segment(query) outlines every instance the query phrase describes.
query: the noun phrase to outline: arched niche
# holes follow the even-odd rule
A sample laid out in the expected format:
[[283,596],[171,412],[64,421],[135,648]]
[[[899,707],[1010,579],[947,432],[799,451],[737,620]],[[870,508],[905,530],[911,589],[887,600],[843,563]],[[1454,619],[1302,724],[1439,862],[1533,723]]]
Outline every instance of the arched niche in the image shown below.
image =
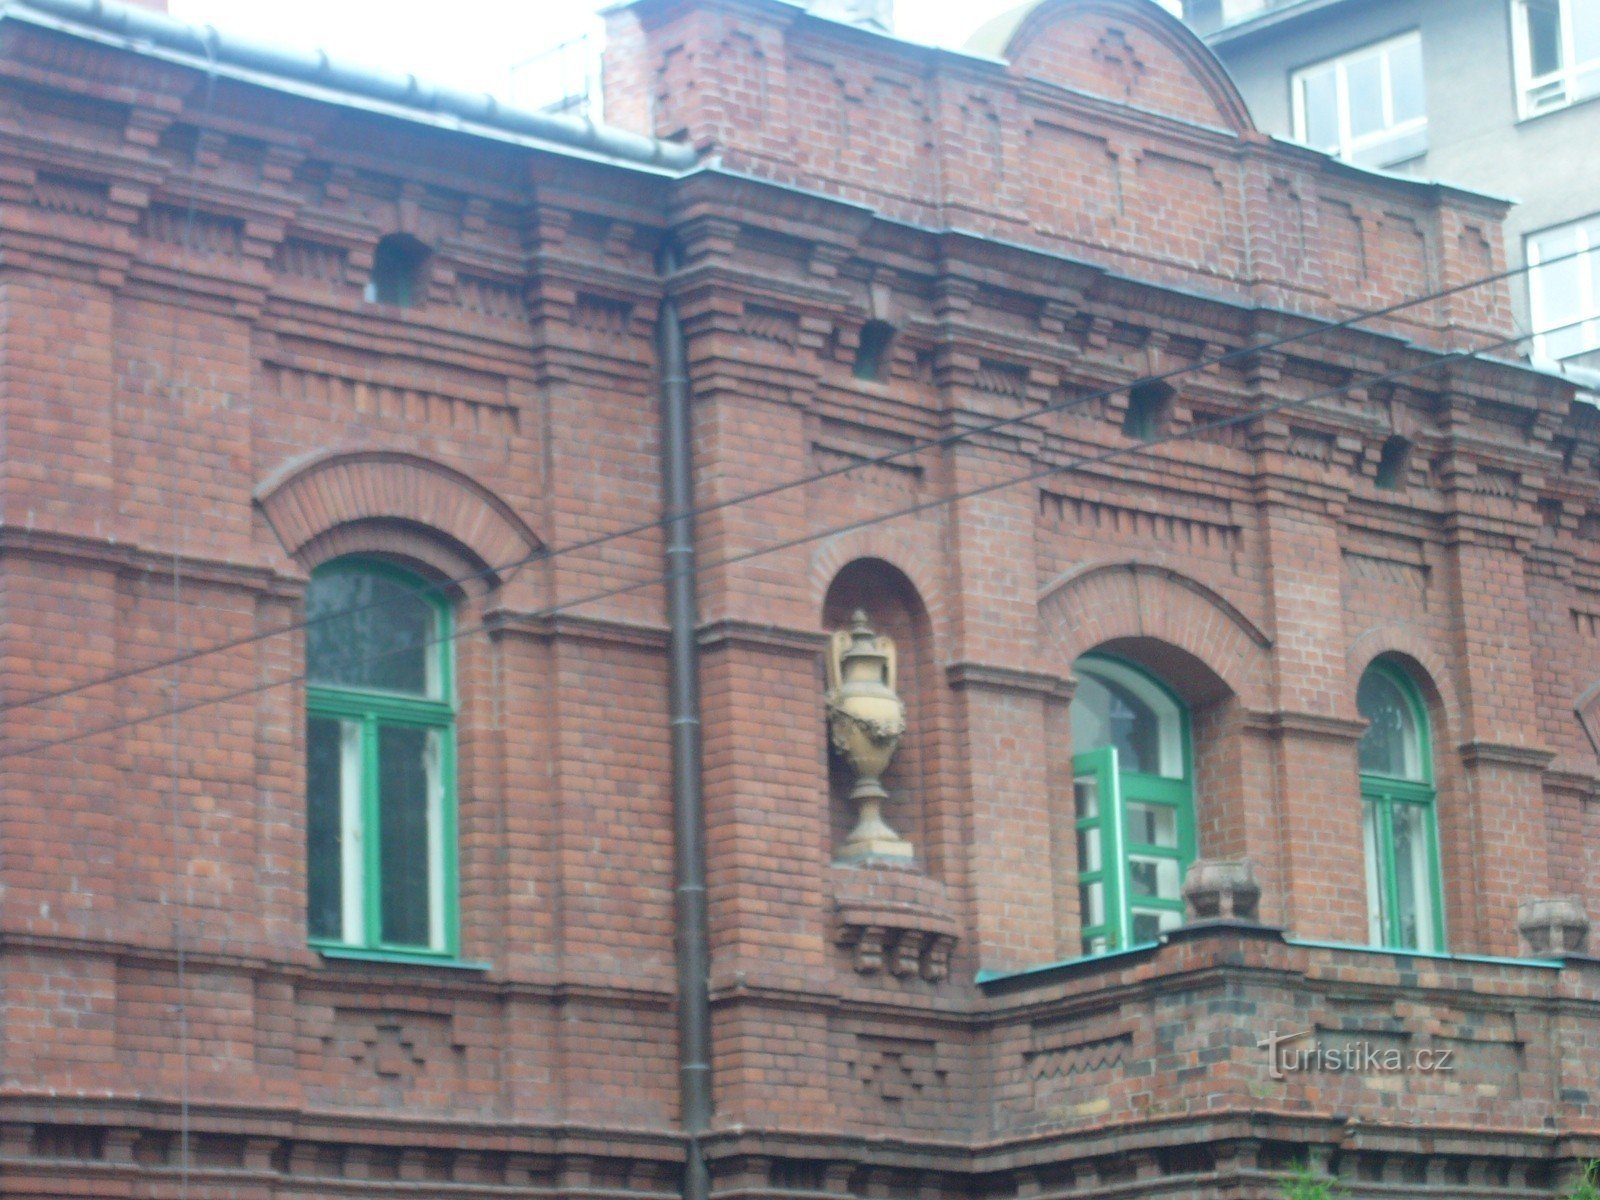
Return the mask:
[[[863,611],[875,633],[888,635],[895,643],[898,662],[897,689],[906,706],[907,730],[882,781],[891,796],[884,815],[898,834],[913,843],[918,861],[935,875],[942,869],[930,812],[932,781],[936,774],[934,731],[938,723],[938,696],[929,617],[918,590],[902,570],[881,559],[864,558],[847,563],[835,576],[827,590],[823,607],[823,627],[829,631],[849,628],[853,612]],[[856,810],[849,798],[853,780],[847,767],[830,751],[828,772],[830,804],[829,855],[836,853],[855,823]]]

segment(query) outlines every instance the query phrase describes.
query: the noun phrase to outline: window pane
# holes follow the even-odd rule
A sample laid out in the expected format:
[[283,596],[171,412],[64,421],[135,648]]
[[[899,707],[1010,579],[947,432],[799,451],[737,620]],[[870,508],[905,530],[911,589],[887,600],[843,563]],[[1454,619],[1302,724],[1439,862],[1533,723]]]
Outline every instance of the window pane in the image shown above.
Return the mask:
[[1425,823],[1429,811],[1421,805],[1399,803],[1392,806],[1392,834],[1396,888],[1396,924],[1397,944],[1406,948],[1433,949],[1435,945],[1431,899],[1432,881],[1429,866],[1429,850]]
[[1351,136],[1357,138],[1383,129],[1386,124],[1383,108],[1382,85],[1382,55],[1370,54],[1348,62],[1346,66],[1347,101]]
[[314,684],[436,696],[438,688],[427,667],[436,658],[436,610],[412,589],[385,575],[354,570],[336,570],[315,575],[306,593],[308,680]]
[[1144,912],[1134,912],[1132,919],[1132,937],[1135,944],[1155,941],[1159,939],[1160,929],[1159,919],[1154,913]]
[[[1081,820],[1093,818],[1098,815],[1098,781],[1093,775],[1074,779],[1074,792],[1077,818]],[[1076,741],[1077,734],[1075,730],[1074,735]]]
[[1080,872],[1087,874],[1101,869],[1101,831],[1097,826],[1078,830],[1077,836],[1078,852],[1078,867]]
[[1562,65],[1562,45],[1559,0],[1526,0],[1527,30],[1531,69],[1535,78],[1558,70]]
[[1129,842],[1176,849],[1178,844],[1177,821],[1177,810],[1171,806],[1129,802],[1126,811],[1126,829]]
[[340,721],[313,717],[307,724],[307,830],[308,926],[311,937],[336,939],[343,938],[341,861],[342,855],[340,785],[341,766],[340,745]]
[[1383,877],[1377,825],[1377,804],[1367,800],[1363,805],[1363,836],[1365,855],[1369,935],[1369,942],[1373,945],[1383,945],[1386,941],[1387,908],[1383,885]]
[[1080,886],[1080,915],[1081,925],[1086,928],[1097,927],[1105,923],[1105,911],[1103,885],[1098,882]]
[[1119,769],[1152,774],[1160,772],[1160,722],[1155,712],[1141,698],[1119,684],[1086,673],[1081,679],[1072,705],[1074,750],[1079,753],[1112,745],[1117,749]]
[[1393,122],[1397,124],[1426,116],[1421,38],[1408,38],[1393,46],[1389,52],[1389,63]]
[[383,725],[378,732],[378,763],[382,940],[389,945],[436,946],[439,929],[434,903],[440,881],[435,877],[438,858],[439,816],[435,796],[437,735],[427,730]]
[[1132,892],[1136,895],[1159,899],[1176,900],[1180,898],[1179,865],[1175,859],[1135,856],[1129,859],[1129,877]]
[[312,716],[307,723],[307,834],[308,932],[313,937],[359,943],[363,935],[361,817],[361,725],[357,722]]
[[1306,73],[1301,79],[1302,99],[1305,118],[1305,142],[1313,147],[1327,151],[1338,151],[1340,144],[1336,72],[1333,66]]
[[1579,66],[1600,61],[1600,0],[1571,0],[1572,11],[1573,55],[1574,64]]
[[1358,711],[1370,724],[1359,745],[1359,765],[1362,772],[1409,780],[1420,780],[1423,776],[1419,733],[1412,708],[1398,685],[1380,670],[1368,670],[1359,683],[1357,698]]

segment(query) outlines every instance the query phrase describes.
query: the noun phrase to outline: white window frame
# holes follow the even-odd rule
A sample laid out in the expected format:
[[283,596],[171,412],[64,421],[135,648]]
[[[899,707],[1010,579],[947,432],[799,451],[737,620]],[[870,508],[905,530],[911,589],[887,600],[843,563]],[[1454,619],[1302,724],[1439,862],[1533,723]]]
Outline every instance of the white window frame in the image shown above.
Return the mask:
[[[1396,47],[1415,43],[1421,59],[1421,30],[1413,30],[1302,67],[1291,73],[1290,81],[1295,139],[1310,146],[1303,82],[1307,77],[1332,67],[1336,74],[1336,98],[1339,144],[1331,152],[1346,161],[1355,162],[1355,156],[1369,149],[1414,133],[1426,134],[1429,124],[1426,108],[1426,87],[1424,79],[1424,110],[1423,115],[1397,123],[1393,121],[1393,84],[1390,52]],[[1348,74],[1349,63],[1381,53],[1382,106],[1387,124],[1377,132],[1356,137],[1351,134]],[[1382,166],[1408,160],[1426,152],[1426,147],[1421,151],[1400,158],[1385,160]]]
[[1576,227],[1579,244],[1575,263],[1578,270],[1580,298],[1578,326],[1585,338],[1583,347],[1567,355],[1568,358],[1600,350],[1600,228],[1600,213],[1526,234],[1524,244],[1527,264],[1530,323],[1536,335],[1534,339],[1534,358],[1545,361],[1558,361],[1548,350],[1548,335],[1554,319],[1547,314],[1544,293],[1540,286],[1543,276],[1539,270],[1541,255],[1538,238]]
[[[1600,99],[1600,89],[1581,97],[1575,95],[1579,75],[1591,71],[1600,72],[1600,58],[1579,62],[1575,59],[1574,16],[1574,0],[1558,0],[1561,31],[1562,63],[1557,70],[1538,77],[1533,75],[1531,56],[1532,46],[1528,31],[1528,0],[1512,0],[1512,32],[1517,85],[1518,117],[1525,119],[1560,110],[1585,100]],[[1550,89],[1551,99],[1542,103],[1535,99],[1535,94]]]

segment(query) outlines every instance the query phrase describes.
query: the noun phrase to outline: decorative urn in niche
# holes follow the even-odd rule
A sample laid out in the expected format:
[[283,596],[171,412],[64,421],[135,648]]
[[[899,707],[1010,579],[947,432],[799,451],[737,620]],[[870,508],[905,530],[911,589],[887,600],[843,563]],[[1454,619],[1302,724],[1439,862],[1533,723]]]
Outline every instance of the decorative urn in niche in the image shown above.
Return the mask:
[[857,609],[847,630],[835,631],[827,658],[827,708],[832,746],[856,776],[850,798],[858,809],[858,820],[837,855],[842,862],[870,859],[910,861],[914,848],[885,822],[881,809],[888,796],[881,779],[906,730],[905,706],[896,692],[896,655],[892,640],[871,630],[865,613]]

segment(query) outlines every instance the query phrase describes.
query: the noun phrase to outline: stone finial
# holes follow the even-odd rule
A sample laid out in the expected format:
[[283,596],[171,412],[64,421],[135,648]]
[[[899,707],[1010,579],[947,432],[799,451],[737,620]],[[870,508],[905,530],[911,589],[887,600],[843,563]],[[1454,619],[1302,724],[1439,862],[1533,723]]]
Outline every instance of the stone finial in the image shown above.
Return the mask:
[[1245,921],[1257,921],[1261,891],[1256,879],[1252,861],[1246,858],[1234,860],[1198,859],[1190,866],[1182,889],[1190,921],[1225,919]]
[[1539,957],[1557,957],[1567,954],[1582,954],[1587,950],[1590,921],[1582,900],[1575,895],[1551,898],[1526,900],[1519,904],[1517,926],[1530,953]]

